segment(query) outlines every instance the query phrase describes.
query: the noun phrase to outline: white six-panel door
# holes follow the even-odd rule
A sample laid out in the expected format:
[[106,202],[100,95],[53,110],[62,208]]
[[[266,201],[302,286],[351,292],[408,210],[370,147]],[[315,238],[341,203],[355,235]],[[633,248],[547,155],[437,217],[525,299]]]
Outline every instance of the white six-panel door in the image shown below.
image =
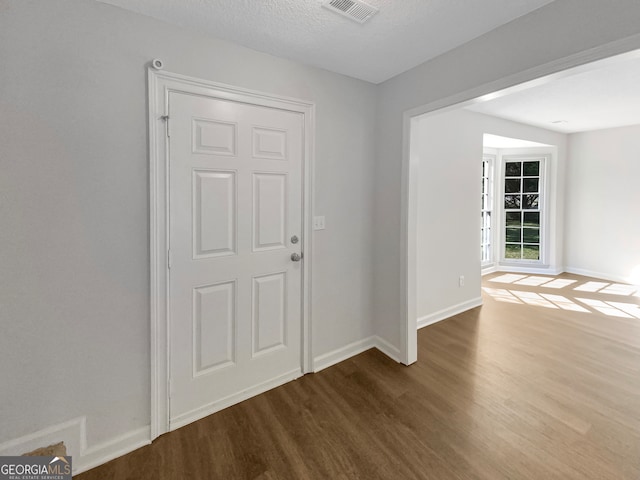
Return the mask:
[[292,254],[302,254],[302,185],[303,117],[299,113],[213,98],[172,92],[169,96],[169,226],[170,268],[169,273],[170,425],[173,429],[301,375],[301,261],[292,261]]

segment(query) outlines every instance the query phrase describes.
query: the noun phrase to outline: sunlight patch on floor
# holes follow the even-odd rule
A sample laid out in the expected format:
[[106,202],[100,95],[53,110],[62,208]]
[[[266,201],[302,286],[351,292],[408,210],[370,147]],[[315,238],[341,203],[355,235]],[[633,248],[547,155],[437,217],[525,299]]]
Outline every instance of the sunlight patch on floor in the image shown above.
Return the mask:
[[579,301],[608,316],[612,316],[624,318],[633,318],[632,316],[620,310],[619,309],[600,300],[581,298],[575,298]]
[[577,280],[565,279],[555,279],[545,284],[544,285],[545,288],[549,288],[558,289],[564,288],[572,284],[577,282]]
[[525,278],[512,283],[519,285],[535,286],[539,286],[545,284],[551,280],[553,280],[548,277],[534,276],[529,276]]
[[529,305],[538,306],[549,308],[557,309],[558,307],[538,294],[534,292],[530,292],[516,291],[512,290],[511,292],[523,302]]
[[542,293],[541,296],[550,301],[562,309],[572,311],[584,312],[585,313],[590,313],[590,311],[572,301],[568,298],[560,295],[548,294]]
[[577,291],[592,292],[597,292],[602,289],[610,285],[610,283],[606,282],[601,282],[589,281],[573,289]]
[[491,282],[504,283],[512,283],[525,278],[527,277],[527,275],[511,274],[505,274],[491,279],[490,280]]
[[635,317],[636,318],[640,319],[640,305],[620,302],[606,302],[610,305],[626,313]]
[[496,300],[501,302],[521,304],[523,303],[509,291],[505,289],[496,289],[485,287],[482,289],[486,292]]
[[600,291],[600,293],[627,296],[633,295],[637,291],[637,287],[633,285],[624,284],[620,284],[614,283],[605,288]]
[[624,318],[635,318],[640,319],[640,306],[636,303],[614,302],[607,299],[579,298],[574,298],[574,292],[582,292],[600,295],[640,296],[639,286],[619,283],[592,281],[579,282],[578,280],[509,273],[487,280],[491,282],[534,287],[544,289],[548,288],[557,290],[567,288],[562,295],[547,293],[541,293],[511,289],[482,287],[484,291],[496,301],[517,304],[524,304],[546,308],[559,309],[584,313],[592,313],[599,312],[608,316]]

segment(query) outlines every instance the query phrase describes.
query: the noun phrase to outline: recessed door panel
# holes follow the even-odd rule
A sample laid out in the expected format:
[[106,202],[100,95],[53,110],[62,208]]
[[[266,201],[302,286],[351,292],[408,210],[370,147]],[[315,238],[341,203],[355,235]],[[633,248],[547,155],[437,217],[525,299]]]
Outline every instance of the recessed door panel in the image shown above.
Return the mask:
[[264,353],[285,345],[284,335],[286,328],[286,302],[287,294],[286,271],[254,278],[253,287],[252,312],[253,320],[253,355]]
[[192,136],[193,142],[192,149],[193,153],[215,155],[235,156],[236,152],[236,124],[208,119],[193,119],[192,130]]
[[254,127],[253,130],[253,156],[256,158],[280,160],[286,160],[287,136],[287,132],[282,130]]
[[236,317],[236,283],[232,281],[214,285],[204,286],[194,289],[193,304],[194,317],[193,321],[194,369],[194,376],[209,372],[213,369],[220,368],[232,364],[234,360],[234,332]]
[[285,248],[286,244],[286,204],[287,174],[257,173],[253,175],[253,250],[258,251]]
[[201,170],[194,170],[193,175],[193,220],[194,258],[228,255],[234,254],[236,250],[236,181],[234,172],[225,172]]

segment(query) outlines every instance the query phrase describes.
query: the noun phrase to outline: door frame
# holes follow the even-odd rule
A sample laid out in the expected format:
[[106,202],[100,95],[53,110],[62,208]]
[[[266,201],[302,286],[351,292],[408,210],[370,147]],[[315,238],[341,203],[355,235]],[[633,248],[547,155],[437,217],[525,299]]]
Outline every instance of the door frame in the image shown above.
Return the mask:
[[303,375],[312,371],[311,308],[312,230],[313,170],[315,126],[315,103],[308,101],[265,93],[154,69],[148,67],[148,103],[150,220],[150,332],[151,392],[151,441],[169,430],[169,371],[169,275],[168,264],[169,214],[167,201],[169,188],[168,139],[167,132],[169,127],[168,110],[169,93],[172,92],[224,99],[258,106],[275,108],[303,114],[303,134],[302,185],[303,239],[302,246],[305,258],[302,268],[301,317],[301,366]]

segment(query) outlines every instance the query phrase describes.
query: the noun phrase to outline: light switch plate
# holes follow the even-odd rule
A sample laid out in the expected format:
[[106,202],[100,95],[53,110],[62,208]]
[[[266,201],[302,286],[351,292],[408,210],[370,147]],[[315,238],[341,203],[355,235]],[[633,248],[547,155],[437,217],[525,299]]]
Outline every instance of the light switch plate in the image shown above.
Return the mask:
[[313,222],[313,229],[316,230],[321,230],[325,229],[325,216],[315,216]]

